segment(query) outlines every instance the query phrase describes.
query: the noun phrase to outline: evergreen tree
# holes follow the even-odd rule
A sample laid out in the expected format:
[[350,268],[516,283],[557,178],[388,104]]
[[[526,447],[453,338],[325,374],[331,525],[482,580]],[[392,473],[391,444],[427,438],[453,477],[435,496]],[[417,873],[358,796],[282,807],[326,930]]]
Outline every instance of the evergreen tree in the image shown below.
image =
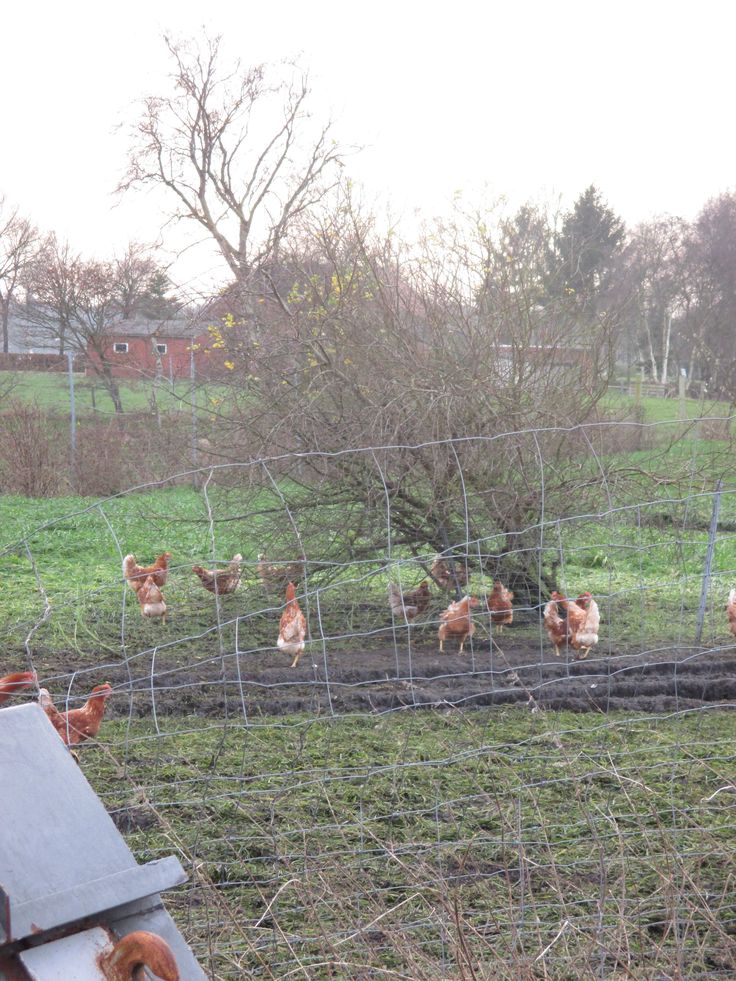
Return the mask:
[[141,313],[148,319],[161,320],[170,319],[176,316],[181,307],[181,303],[173,292],[172,284],[168,276],[162,269],[158,268],[152,274],[140,298],[139,305]]
[[555,237],[556,284],[567,292],[576,294],[584,303],[596,299],[607,283],[608,276],[623,245],[625,230],[623,221],[606,205],[599,190],[591,184],[579,197],[572,208],[564,217],[561,230]]

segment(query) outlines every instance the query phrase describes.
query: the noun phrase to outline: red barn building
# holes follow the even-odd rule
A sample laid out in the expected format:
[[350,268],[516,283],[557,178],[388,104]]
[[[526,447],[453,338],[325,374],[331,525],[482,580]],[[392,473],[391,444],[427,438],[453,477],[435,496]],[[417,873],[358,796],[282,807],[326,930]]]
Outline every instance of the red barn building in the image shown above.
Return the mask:
[[[173,380],[190,377],[192,357],[196,377],[205,376],[222,369],[222,359],[211,349],[211,337],[201,324],[194,325],[184,321],[169,321],[162,324],[148,321],[126,320],[110,327],[103,356],[112,366],[112,372],[115,377],[136,378],[165,377]],[[100,363],[100,356],[88,343],[86,352],[89,363]],[[94,368],[88,363],[87,373],[94,373]]]

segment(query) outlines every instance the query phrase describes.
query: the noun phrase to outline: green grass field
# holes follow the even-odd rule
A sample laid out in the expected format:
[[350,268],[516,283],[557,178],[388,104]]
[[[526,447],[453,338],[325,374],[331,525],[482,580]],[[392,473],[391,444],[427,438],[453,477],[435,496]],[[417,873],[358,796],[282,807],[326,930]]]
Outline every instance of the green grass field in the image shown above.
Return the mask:
[[[40,500],[1,498],[3,599],[1,623],[8,653],[20,645],[28,630],[43,616],[46,596],[55,614],[35,633],[36,644],[72,651],[81,663],[93,663],[100,650],[119,649],[122,583],[120,557],[130,551],[146,562],[165,549],[172,553],[172,572],[167,592],[171,620],[166,626],[128,621],[128,629],[136,641],[157,638],[177,643],[201,630],[211,613],[189,568],[193,563],[208,565],[213,556],[223,561],[239,551],[245,558],[244,586],[238,606],[239,613],[256,612],[264,602],[255,572],[257,554],[263,546],[257,523],[227,520],[238,509],[232,494],[211,493],[212,525],[201,492],[182,487],[114,498],[96,506],[81,497]],[[597,595],[606,624],[605,643],[616,646],[645,645],[650,636],[667,643],[685,639],[699,599],[706,550],[711,497],[629,509],[606,517],[545,525],[542,556],[560,563],[559,588],[575,594],[585,588]],[[349,569],[325,588],[320,611],[326,628],[338,633],[346,608],[353,607],[352,630],[374,628],[375,610],[383,610],[387,576],[380,561]],[[724,635],[723,603],[736,573],[736,534],[724,530],[717,538],[705,637],[715,643]],[[734,522],[736,502],[733,490],[723,497],[722,520]],[[490,581],[475,577],[469,586],[477,594],[490,589]],[[419,580],[423,571],[402,565],[403,581]],[[514,636],[539,636],[539,627],[531,624]],[[217,652],[217,637],[196,641]],[[264,491],[264,504],[273,503]]]
[[[703,417],[726,417],[732,415],[732,408],[727,403],[708,400],[685,399],[682,408],[677,398],[642,397],[637,404],[634,398],[612,391],[601,401],[601,408],[612,412],[629,411],[638,405],[641,409],[644,421],[649,423],[676,422],[683,418],[691,420]],[[34,402],[44,409],[53,409],[62,414],[69,411],[69,386],[67,373],[45,372],[14,372],[0,371],[0,389],[12,379],[14,397]],[[96,410],[101,413],[114,412],[114,406],[100,381],[93,375],[77,373],[74,377],[77,411],[83,414],[93,410],[93,391]],[[121,400],[126,411],[145,411],[150,409],[153,384],[149,379],[139,381],[120,379]],[[178,410],[189,406],[191,385],[188,379],[176,381],[172,387],[166,378],[156,389],[160,411]],[[221,395],[217,385],[208,385],[209,395]]]
[[664,398],[643,396],[637,401],[634,397],[613,392],[608,392],[601,404],[603,408],[613,410],[629,410],[638,405],[641,409],[644,421],[651,423],[672,421],[673,422],[683,419],[690,420],[706,417],[730,417],[733,413],[733,408],[728,403],[705,399],[699,400],[687,398],[681,404],[678,398]]
[[[0,674],[25,667],[28,656],[59,702],[116,672],[114,709],[97,742],[80,749],[81,765],[141,861],[177,853],[191,878],[167,903],[212,978],[410,979],[416,981],[733,978],[736,974],[734,880],[736,715],[722,705],[660,714],[544,711],[539,706],[342,712],[304,707],[279,715],[249,713],[218,679],[236,650],[238,670],[250,671],[250,651],[274,646],[279,613],[264,596],[254,566],[275,519],[256,515],[282,508],[279,487],[229,488],[213,483],[207,490],[167,486],[105,499],[0,497]],[[736,576],[736,486],[725,445],[683,430],[673,400],[643,400],[647,418],[683,436],[668,452],[673,474],[683,463],[693,475],[689,484],[655,481],[652,448],[621,454],[641,482],[601,485],[597,511],[560,522],[547,513],[538,538],[540,562],[558,562],[560,588],[569,593],[590,589],[602,605],[600,654],[692,645],[715,481],[725,479],[703,646],[728,644],[723,602]],[[379,559],[322,576],[317,568],[310,589],[311,616],[332,655],[369,671],[373,629],[386,623],[386,582],[396,571]],[[120,573],[120,557],[131,550],[144,562],[166,548],[174,556],[166,595],[169,623],[143,621]],[[189,568],[237,552],[245,557],[244,586],[217,609]],[[550,645],[532,613],[510,632],[513,644]],[[282,527],[292,534],[295,520],[307,541],[319,543],[306,516],[281,513]],[[436,622],[412,628],[419,653],[436,643]],[[331,549],[351,530],[329,514],[324,522]],[[145,678],[170,669],[173,689],[155,696]],[[469,588],[481,594],[491,583],[475,574]],[[401,577],[420,579],[422,570],[404,565]],[[309,680],[310,657],[295,677]],[[248,681],[277,686],[266,673]],[[173,672],[202,665],[202,675]]]
[[[278,615],[261,616],[265,599],[254,568],[265,539],[257,520],[231,520],[234,514],[254,508],[254,496],[211,489],[207,499],[193,488],[178,487],[116,497],[95,505],[85,498],[33,499],[0,497],[2,600],[0,623],[5,637],[0,670],[20,655],[27,633],[33,629],[35,648],[64,656],[77,668],[94,665],[100,656],[120,658],[122,625],[127,645],[147,647],[156,642],[174,646],[179,660],[219,654],[219,633],[206,633],[213,616],[210,599],[191,572],[191,564],[210,565],[213,557],[225,561],[238,551],[244,558],[244,579],[236,607],[230,599],[229,614],[250,617],[251,645],[272,643]],[[571,595],[588,588],[597,597],[605,626],[601,633],[601,650],[634,649],[692,641],[705,561],[712,495],[708,492],[683,500],[665,500],[559,524],[551,519],[542,529],[540,558],[557,563],[559,588]],[[323,582],[315,566],[310,589],[320,589],[320,629],[333,634],[369,632],[384,624],[387,573],[382,561],[365,562]],[[172,552],[172,570],[166,592],[170,621],[165,625],[140,620],[131,597],[124,613],[120,560],[130,550],[146,563],[165,550]],[[728,637],[722,605],[736,575],[736,493],[731,489],[724,494],[702,641],[716,647]],[[547,642],[534,614],[514,631],[514,639]],[[418,581],[424,574],[419,567],[401,564],[402,582]],[[490,590],[490,580],[474,575],[469,588],[478,596]],[[278,506],[276,496],[261,490],[263,509]],[[416,637],[430,641],[436,628],[417,628]],[[346,650],[361,641],[344,638]],[[53,612],[44,620],[47,602]]]
[[173,900],[173,911],[201,960],[217,978],[264,977],[449,979],[731,977],[736,969],[735,920],[731,883],[734,875],[733,763],[736,756],[736,714],[720,712],[684,713],[671,718],[450,710],[352,719],[297,717],[211,725],[197,718],[108,724],[103,749],[84,752],[84,769],[141,861],[176,852],[193,876]]
[[[70,390],[67,373],[49,372],[18,372],[12,373],[0,371],[0,392],[6,386],[11,390],[7,397],[38,405],[43,410],[64,416],[70,413]],[[158,412],[183,413],[190,414],[193,400],[191,383],[187,380],[177,379],[172,386],[165,377],[158,385],[149,379],[135,380],[119,379],[119,389],[124,412],[151,412],[155,396]],[[75,411],[80,418],[95,415],[101,417],[113,415],[115,411],[113,402],[101,381],[93,375],[74,373]],[[194,401],[200,414],[210,411],[213,403],[222,396],[221,386],[215,383],[198,381]]]
[[[13,372],[12,397],[37,404],[41,408],[67,414],[70,410],[70,391],[67,373],[49,372]],[[92,375],[74,374],[74,388],[76,411],[82,415],[96,411],[103,414],[114,413],[114,405],[103,385]],[[120,379],[121,400],[125,411],[145,411],[151,408],[152,382],[143,380],[139,382]],[[176,381],[173,389],[165,379],[156,391],[159,407],[162,411],[175,410],[188,407],[191,384],[187,381]],[[0,372],[0,381],[8,376],[9,372]]]

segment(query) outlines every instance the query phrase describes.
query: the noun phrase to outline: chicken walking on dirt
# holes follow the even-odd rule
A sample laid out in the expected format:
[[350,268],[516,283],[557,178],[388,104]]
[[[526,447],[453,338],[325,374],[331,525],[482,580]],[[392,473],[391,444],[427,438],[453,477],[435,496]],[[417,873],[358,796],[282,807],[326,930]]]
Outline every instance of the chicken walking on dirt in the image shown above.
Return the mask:
[[141,610],[141,615],[145,618],[161,618],[165,624],[166,622],[167,607],[162,593],[160,589],[156,584],[153,576],[148,576],[144,582],[137,590],[137,596]]
[[294,583],[289,582],[286,589],[286,607],[280,619],[279,634],[276,647],[295,657],[290,667],[296,667],[305,648],[306,626],[306,619],[296,599]]
[[579,595],[575,602],[575,606],[583,612],[582,620],[578,617],[571,626],[572,633],[571,644],[575,650],[582,650],[581,658],[586,658],[592,647],[598,643],[598,633],[600,622],[600,615],[598,605],[590,593],[586,591]]
[[511,625],[513,621],[513,603],[514,593],[505,587],[501,581],[496,580],[492,590],[487,599],[487,607],[490,612],[492,624],[498,627],[499,634],[502,631],[504,625]]
[[226,568],[209,570],[197,565],[192,566],[192,570],[199,578],[204,588],[216,595],[223,595],[235,592],[240,584],[242,555],[236,554],[228,564]]
[[584,592],[574,601],[564,597],[557,591],[552,591],[550,600],[544,608],[544,624],[549,636],[555,647],[556,656],[560,656],[560,647],[569,645],[575,650],[583,650],[581,658],[585,658],[593,646],[598,643],[598,633],[600,618],[598,606],[589,592]]
[[75,745],[97,736],[105,710],[107,699],[112,695],[112,686],[106,683],[95,687],[84,706],[80,708],[62,712],[57,709],[47,689],[40,689],[38,701],[61,738],[67,746]]
[[565,603],[569,602],[556,590],[551,592],[551,598],[545,606],[543,614],[543,621],[549,637],[555,648],[556,656],[560,657],[560,648],[567,645],[570,637]]
[[394,617],[411,621],[418,615],[426,611],[430,604],[431,594],[428,582],[424,579],[416,588],[402,593],[398,585],[392,583],[388,583],[388,593],[389,605]]
[[152,577],[156,586],[162,588],[166,582],[168,570],[168,563],[171,557],[170,552],[165,552],[158,556],[154,563],[149,566],[141,566],[137,564],[135,556],[131,554],[125,556],[122,564],[123,576],[134,591],[138,592],[148,577]]
[[736,636],[736,589],[731,589],[729,593],[728,601],[725,609],[727,614],[729,625],[729,629],[732,635]]
[[26,672],[16,672],[0,678],[0,705],[2,705],[16,693],[29,688],[37,684],[37,678],[35,672]]
[[265,553],[259,553],[257,557],[256,571],[265,589],[283,589],[291,582],[296,582],[304,578],[306,558],[302,557],[301,561],[295,561],[284,564],[268,560]]
[[452,603],[440,616],[440,626],[438,632],[440,653],[444,652],[444,642],[448,636],[459,639],[459,654],[463,653],[464,644],[467,637],[473,637],[475,626],[472,620],[472,608],[479,606],[479,600],[475,597],[465,595],[461,600]]

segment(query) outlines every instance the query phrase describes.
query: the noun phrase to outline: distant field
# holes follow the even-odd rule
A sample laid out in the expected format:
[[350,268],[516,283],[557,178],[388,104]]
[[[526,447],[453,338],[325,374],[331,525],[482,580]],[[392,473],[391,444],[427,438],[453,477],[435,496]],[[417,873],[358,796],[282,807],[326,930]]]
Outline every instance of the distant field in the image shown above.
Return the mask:
[[[14,384],[11,395],[22,400],[36,403],[42,408],[66,413],[70,411],[70,393],[67,373],[51,372],[0,372],[0,386],[11,374]],[[105,388],[94,376],[77,373],[74,378],[76,413],[85,414],[95,411],[102,414],[114,414],[114,406]],[[119,384],[122,404],[125,411],[144,411],[151,408],[151,399],[154,387],[150,380],[134,381],[120,379]],[[189,381],[176,381],[173,389],[166,378],[155,390],[160,410],[189,409],[191,388]]]
[[[643,414],[643,421],[653,423],[670,421],[675,422],[682,418],[682,410],[680,400],[676,398],[642,397],[639,401]],[[682,405],[684,409],[684,418],[692,420],[704,417],[728,417],[734,415],[734,408],[729,403],[710,400],[685,399]],[[601,407],[612,409],[629,409],[638,403],[634,397],[613,392],[609,392],[602,401]]]
[[[40,372],[20,372],[12,373],[0,371],[0,384],[12,374],[16,384],[13,391],[14,396],[37,403],[44,408],[54,408],[66,413],[69,406],[69,387],[66,373]],[[114,407],[101,382],[92,375],[74,374],[77,411],[91,411],[93,392],[97,411],[103,413],[114,412]],[[640,403],[646,422],[677,422],[681,417],[681,408],[678,398],[641,397]],[[153,384],[150,380],[132,381],[120,378],[120,388],[124,409],[131,411],[144,411],[150,407]],[[186,379],[175,381],[173,389],[166,378],[156,388],[160,410],[185,408],[190,402],[191,383]],[[685,419],[695,419],[704,416],[728,417],[734,412],[729,403],[704,400],[685,399]],[[637,403],[633,397],[610,392],[601,403],[603,409],[629,409]],[[210,394],[217,394],[218,386],[209,384]]]

